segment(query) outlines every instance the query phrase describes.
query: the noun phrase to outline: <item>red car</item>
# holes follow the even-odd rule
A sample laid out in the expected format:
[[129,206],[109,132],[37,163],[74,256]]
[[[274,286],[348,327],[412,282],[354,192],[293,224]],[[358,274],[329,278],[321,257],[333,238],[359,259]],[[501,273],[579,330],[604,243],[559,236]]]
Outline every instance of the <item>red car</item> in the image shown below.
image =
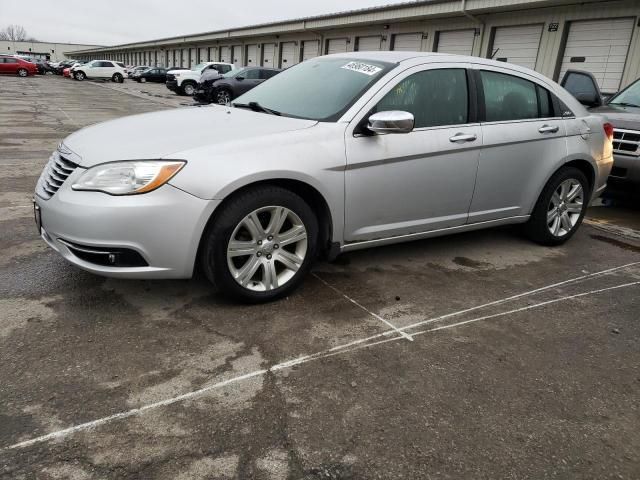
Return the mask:
[[37,65],[17,57],[4,55],[0,55],[0,74],[8,74],[17,75],[21,77],[26,77],[30,75],[35,75],[37,72]]
[[64,68],[62,73],[63,77],[71,78],[71,72],[70,74],[71,68],[72,67],[66,67],[68,68]]

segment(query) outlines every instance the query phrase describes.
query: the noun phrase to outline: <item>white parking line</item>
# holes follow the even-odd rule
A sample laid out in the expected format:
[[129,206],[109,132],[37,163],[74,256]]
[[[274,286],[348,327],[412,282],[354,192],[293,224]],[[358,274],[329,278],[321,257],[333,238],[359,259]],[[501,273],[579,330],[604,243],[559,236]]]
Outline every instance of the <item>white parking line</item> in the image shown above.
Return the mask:
[[393,324],[387,320],[371,311],[359,303],[358,302],[327,282],[316,274],[317,273],[312,273],[312,275],[325,285],[367,313],[391,328],[397,333],[401,336],[410,341],[414,341],[412,337],[401,330]]
[[[242,375],[221,381],[206,387],[137,408],[107,416],[99,419],[56,431],[2,448],[1,450],[9,450],[27,447],[36,444],[65,437],[77,432],[89,430],[119,419],[125,419],[142,413],[146,411],[170,405],[200,396],[217,389],[254,377],[264,375],[269,372],[281,370],[316,360],[375,346],[381,344],[399,340],[405,337],[397,336],[373,342],[369,341],[396,332],[395,329],[389,331],[309,355],[279,363],[267,369],[258,370]],[[489,319],[546,306],[553,303],[561,302],[623,288],[640,285],[639,281],[579,293],[542,302],[506,312],[480,317],[473,319],[417,332],[413,335],[418,335]],[[622,269],[640,262],[630,264],[605,270],[534,290],[529,293],[542,291],[551,288],[556,285],[563,285],[583,279],[590,278]],[[509,299],[520,298],[527,293],[510,297]],[[409,326],[398,329],[402,331],[414,326]],[[450,318],[452,314],[440,318]],[[489,304],[496,304],[501,301],[497,301]],[[463,311],[470,311],[474,309],[467,309]]]

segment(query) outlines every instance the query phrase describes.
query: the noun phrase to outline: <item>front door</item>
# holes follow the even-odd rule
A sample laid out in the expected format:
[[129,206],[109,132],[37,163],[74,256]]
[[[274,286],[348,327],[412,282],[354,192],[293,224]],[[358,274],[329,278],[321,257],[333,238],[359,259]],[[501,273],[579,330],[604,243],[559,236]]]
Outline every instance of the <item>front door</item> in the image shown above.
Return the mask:
[[560,114],[555,112],[552,95],[542,84],[521,77],[509,75],[509,70],[483,66],[479,73],[481,95],[484,99],[485,118],[482,123],[483,147],[480,157],[477,181],[468,221],[472,223],[529,215],[549,174],[567,154],[565,126]]
[[[462,225],[466,223],[473,192],[482,138],[480,125],[475,121],[475,93],[469,89],[468,74],[464,64],[452,64],[446,68],[419,66],[408,70],[380,90],[347,130],[346,137],[347,167],[345,178],[346,201],[345,210],[345,238],[347,242],[369,240],[423,232]],[[407,111],[414,115],[416,128],[409,134],[358,135],[359,127],[372,113],[391,110]]]

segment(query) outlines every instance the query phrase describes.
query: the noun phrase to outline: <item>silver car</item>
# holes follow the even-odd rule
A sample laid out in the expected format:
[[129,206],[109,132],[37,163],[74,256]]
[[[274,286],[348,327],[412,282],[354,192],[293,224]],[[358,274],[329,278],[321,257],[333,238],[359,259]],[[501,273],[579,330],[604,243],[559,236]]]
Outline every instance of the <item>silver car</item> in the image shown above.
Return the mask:
[[35,198],[36,219],[43,239],[70,262],[93,273],[122,278],[189,278],[198,266],[221,291],[247,302],[267,301],[287,294],[299,285],[316,257],[336,257],[340,252],[507,224],[522,224],[530,239],[549,246],[566,242],[579,226],[591,199],[601,193],[612,165],[612,126],[584,109],[571,95],[549,79],[525,68],[474,57],[408,52],[356,52],[316,58],[292,67],[238,98],[232,105],[177,109],[128,117],[85,128],[67,137],[53,154],[38,183]]

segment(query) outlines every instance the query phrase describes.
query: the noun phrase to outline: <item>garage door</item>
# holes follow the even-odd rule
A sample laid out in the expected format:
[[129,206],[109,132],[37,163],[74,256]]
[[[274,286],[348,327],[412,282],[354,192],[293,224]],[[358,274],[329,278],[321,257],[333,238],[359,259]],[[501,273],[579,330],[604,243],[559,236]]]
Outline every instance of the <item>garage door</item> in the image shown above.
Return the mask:
[[242,46],[233,46],[232,49],[232,57],[233,61],[232,63],[237,67],[241,67],[242,65]]
[[312,40],[310,41],[302,41],[302,50],[303,48],[302,57],[303,61],[319,56],[319,40]]
[[538,54],[543,25],[539,24],[537,25],[532,25],[496,28],[492,50],[493,57],[495,60],[507,62],[529,68],[534,71]]
[[394,35],[392,43],[392,50],[399,51],[421,51],[422,37],[422,33],[413,33],[411,34],[398,34]]
[[613,93],[619,89],[634,26],[634,20],[630,18],[572,22],[571,23],[558,79],[561,80],[565,72],[569,69],[585,70],[593,73],[604,93]]
[[220,59],[221,62],[230,63],[231,59],[231,48],[228,46],[224,46],[220,48],[220,55],[221,55]]
[[297,63],[295,53],[295,42],[282,42],[281,45],[281,55],[280,68],[286,68],[296,64]]
[[262,66],[269,67],[275,67],[275,44],[263,44],[263,61]]
[[189,68],[189,59],[188,61],[189,50],[187,49],[182,49],[182,51],[181,66],[184,68]]
[[357,51],[377,51],[381,50],[381,36],[369,36],[367,37],[358,37],[357,40],[356,47]]
[[190,68],[196,65],[197,63],[197,49],[195,48],[191,48],[190,51],[190,55],[189,59],[190,63]]
[[344,39],[332,39],[328,40],[327,45],[327,54],[343,53],[347,51],[347,40],[343,38]]
[[199,55],[198,62],[203,62],[208,61],[207,52],[207,48],[200,48],[199,51]]
[[471,29],[469,30],[443,31],[438,34],[437,52],[464,55],[470,55],[472,54],[475,37],[475,31]]
[[247,45],[246,50],[247,48],[246,57],[246,65],[249,66],[259,66],[257,54],[258,50],[257,49],[257,45],[253,44],[254,45]]

